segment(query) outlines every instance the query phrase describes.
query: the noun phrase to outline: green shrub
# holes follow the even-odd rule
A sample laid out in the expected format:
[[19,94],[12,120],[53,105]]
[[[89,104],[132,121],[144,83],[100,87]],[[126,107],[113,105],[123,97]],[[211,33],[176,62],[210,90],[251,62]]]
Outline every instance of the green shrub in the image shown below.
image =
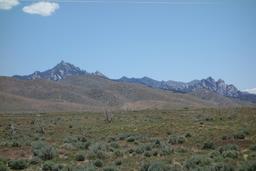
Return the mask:
[[249,135],[250,134],[248,129],[247,128],[243,128],[239,130],[241,131],[239,132],[241,132],[246,135]]
[[160,151],[161,152],[159,152],[161,156],[163,156],[170,155],[173,151],[173,149],[167,144],[161,144]]
[[216,164],[215,164],[212,166],[210,168],[211,171],[235,171],[235,167],[233,165],[226,163],[218,163]]
[[156,145],[160,145],[161,143],[162,142],[158,139],[154,141],[156,142],[154,144]]
[[8,171],[9,170],[5,163],[0,161],[0,171]]
[[85,150],[87,150],[91,144],[91,142],[86,141],[88,142],[80,142],[80,141],[76,143],[75,146],[80,149]]
[[107,167],[106,167],[102,170],[105,171],[118,171],[118,169],[113,166],[109,166]]
[[158,151],[156,150],[154,150],[152,154],[153,156],[157,156],[158,155]]
[[107,142],[109,143],[112,142],[116,141],[116,138],[114,137],[109,137]]
[[148,144],[144,145],[145,152],[146,151],[151,151],[152,149],[151,145],[149,144]]
[[71,145],[76,148],[83,149],[88,149],[91,143],[84,137],[68,136],[70,137],[66,137],[64,140],[64,144],[68,144]]
[[8,165],[11,169],[16,170],[20,170],[24,169],[28,167],[28,164],[26,160],[12,160],[8,162]]
[[239,167],[239,171],[255,171],[256,169],[256,160],[251,160],[253,161],[247,161],[241,164],[240,169]]
[[188,150],[183,147],[178,147],[176,150],[176,152],[181,153],[186,153],[187,151]]
[[224,158],[230,158],[234,159],[238,158],[239,153],[237,152],[239,151],[233,150],[226,150],[228,151],[224,151],[222,154]]
[[232,138],[231,136],[227,135],[223,135],[222,138],[222,140],[228,140]]
[[213,121],[214,120],[213,117],[207,117],[206,116],[205,121]]
[[122,134],[119,135],[119,140],[123,140],[127,139],[130,135],[126,133]]
[[55,163],[51,161],[48,161],[44,162],[44,163],[42,167],[42,170],[45,171],[52,171],[53,166],[54,168]]
[[75,160],[78,161],[84,161],[85,159],[85,158],[84,154],[80,152],[81,153],[79,153],[75,156]]
[[57,152],[55,148],[51,146],[44,142],[40,141],[37,141],[32,143],[32,148],[34,156],[37,156],[43,160],[50,160],[54,158],[57,154]]
[[135,140],[135,138],[133,137],[128,137],[127,140],[127,142],[134,142]]
[[17,141],[13,141],[12,143],[11,141],[11,146],[14,147],[21,147],[21,143]]
[[145,157],[151,157],[151,156],[150,152],[146,151],[144,154]]
[[209,157],[215,161],[215,162],[219,162],[223,161],[223,157],[221,153],[218,151],[212,151],[209,155]]
[[119,166],[122,165],[122,161],[121,160],[117,160],[116,162],[115,160],[115,165]]
[[197,155],[196,156],[192,156],[190,159],[186,160],[184,165],[186,169],[187,168],[188,170],[195,169],[196,169],[208,166],[211,164],[212,160],[205,156]]
[[94,166],[90,165],[88,166],[79,166],[77,167],[67,166],[60,171],[96,171],[97,170]]
[[98,143],[95,143],[97,144],[92,144],[94,145],[90,146],[88,156],[89,159],[97,159],[95,158],[100,159],[105,159],[107,157],[106,150],[106,146],[102,144]]
[[131,154],[134,152],[134,148],[133,150],[132,148],[127,151],[127,152]]
[[192,137],[192,134],[191,133],[187,133],[186,132],[185,137],[188,138]]
[[166,164],[164,162],[156,161],[154,162],[153,162],[150,164],[144,164],[140,170],[141,171],[170,171],[170,167]]
[[155,148],[159,148],[161,144],[161,141],[158,139],[157,138],[154,142],[152,147]]
[[250,160],[256,160],[256,152],[251,152],[253,153],[249,153],[248,158]]
[[30,160],[30,164],[35,165],[39,163],[40,163],[40,158],[36,156],[32,156],[34,157]]
[[206,150],[211,149],[215,149],[214,143],[210,141],[208,141],[204,143],[202,149],[208,149]]
[[42,168],[43,171],[59,171],[63,170],[63,166],[58,164],[56,164],[52,161],[45,161]]
[[117,148],[115,149],[119,148],[119,147],[118,143],[114,142],[113,142],[109,145],[113,148]]
[[148,169],[150,165],[149,163],[145,163],[147,164],[143,164],[140,170],[141,171],[148,171]]
[[220,153],[223,153],[224,151],[233,150],[238,151],[239,149],[239,147],[237,145],[233,144],[227,144],[221,147],[218,148],[220,149],[218,149]]
[[120,150],[116,150],[114,153],[116,157],[120,157],[124,155],[123,154]]
[[94,161],[94,166],[98,167],[102,167],[103,165],[103,161],[98,159]]
[[252,144],[254,145],[251,145],[249,149],[252,151],[256,151],[256,144]]
[[246,134],[244,132],[240,131],[241,132],[237,132],[235,135],[234,133],[234,139],[245,139]]
[[141,154],[144,153],[144,147],[145,146],[141,145],[137,147],[135,151],[137,154]]
[[169,137],[169,141],[167,141],[173,145],[178,144],[183,144],[185,141],[185,137],[176,135],[172,135]]

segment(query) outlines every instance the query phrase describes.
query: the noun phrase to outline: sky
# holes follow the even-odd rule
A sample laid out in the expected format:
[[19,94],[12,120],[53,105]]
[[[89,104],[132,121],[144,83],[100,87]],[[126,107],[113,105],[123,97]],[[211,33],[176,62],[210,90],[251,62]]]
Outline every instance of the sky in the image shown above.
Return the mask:
[[93,0],[89,1],[80,0],[33,1],[29,0],[0,0],[0,75],[6,76],[31,74],[35,71],[43,71],[53,67],[62,60],[73,64],[89,72],[100,71],[111,78],[119,78],[123,76],[132,77],[140,77],[147,76],[159,80],[173,80],[186,82],[211,76],[216,79],[220,78],[242,90],[256,87],[256,0],[250,0],[126,0]]

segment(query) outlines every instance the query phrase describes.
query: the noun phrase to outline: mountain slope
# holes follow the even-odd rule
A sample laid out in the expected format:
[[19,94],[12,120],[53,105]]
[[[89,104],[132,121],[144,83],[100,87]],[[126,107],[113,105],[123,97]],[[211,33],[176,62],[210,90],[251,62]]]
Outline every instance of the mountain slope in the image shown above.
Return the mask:
[[[119,110],[138,110],[152,108],[179,108],[190,107],[194,108],[222,106],[222,104],[214,100],[204,100],[189,94],[176,93],[159,89],[150,88],[143,85],[128,83],[122,83],[103,78],[95,75],[84,75],[82,76],[70,76],[58,81],[40,79],[32,80],[18,80],[14,78],[6,77],[0,77],[0,111],[3,112],[45,111],[103,111],[104,109]],[[244,104],[240,102],[230,100],[229,102],[223,104],[228,104],[228,106],[239,106]]]
[[[198,90],[204,89],[218,94],[222,96],[240,99],[256,103],[256,95],[245,93],[238,90],[235,86],[231,84],[227,84],[222,80],[220,79],[216,81],[213,78],[209,77],[205,79],[199,80],[195,80],[187,83],[174,81],[171,80],[167,81],[159,81],[152,79],[148,77],[138,78],[131,78],[123,77],[115,81],[126,83],[138,83],[149,87],[154,88],[172,91],[185,93],[189,93],[194,92]],[[67,62],[62,61],[51,69],[41,72],[37,71],[32,74],[23,76],[15,75],[14,78],[21,80],[36,80],[40,79],[49,80],[59,81],[72,76],[87,76],[85,75],[97,76],[102,78],[109,79],[105,75],[98,71],[94,73],[89,73]]]

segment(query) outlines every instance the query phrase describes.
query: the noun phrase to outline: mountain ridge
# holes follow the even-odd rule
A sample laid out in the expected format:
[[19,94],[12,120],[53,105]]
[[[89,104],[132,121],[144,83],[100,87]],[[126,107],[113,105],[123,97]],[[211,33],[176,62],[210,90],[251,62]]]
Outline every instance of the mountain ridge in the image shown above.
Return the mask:
[[256,103],[256,95],[247,92],[243,92],[238,89],[232,84],[226,84],[224,80],[220,79],[216,80],[211,77],[199,80],[193,80],[189,82],[183,82],[170,80],[166,81],[161,81],[155,80],[149,77],[135,78],[129,78],[124,76],[119,79],[110,79],[99,71],[92,73],[87,72],[86,70],[82,70],[78,67],[77,67],[72,64],[62,61],[52,68],[42,72],[37,71],[29,75],[20,76],[15,74],[13,77],[19,80],[30,80],[43,79],[56,81],[60,81],[68,77],[73,76],[84,76],[91,75],[119,82],[141,84],[148,87],[153,88],[176,92],[183,93],[188,93],[197,92],[203,89],[208,91],[213,92],[225,97],[234,98],[244,100]]
[[58,81],[64,79],[69,76],[73,76],[90,75],[90,74],[94,75],[107,78],[105,75],[98,71],[94,72],[95,73],[90,73],[85,70],[82,70],[78,67],[70,63],[66,62],[62,60],[62,61],[52,68],[42,72],[38,71],[35,71],[34,73],[27,75],[19,76],[21,75],[14,75],[13,77],[17,79],[23,80],[27,80],[44,79]]
[[233,100],[228,98],[216,95],[221,99],[203,99],[193,95],[178,93],[151,88],[138,84],[133,84],[121,83],[93,75],[84,75],[80,76],[73,76],[57,81],[43,79],[27,80],[20,80],[9,77],[0,77],[0,112],[45,112],[90,111],[103,111],[107,109],[112,110],[133,110],[156,109],[181,109],[186,107],[193,108],[205,108],[222,106],[225,107],[232,107],[251,106],[251,104],[240,101]]

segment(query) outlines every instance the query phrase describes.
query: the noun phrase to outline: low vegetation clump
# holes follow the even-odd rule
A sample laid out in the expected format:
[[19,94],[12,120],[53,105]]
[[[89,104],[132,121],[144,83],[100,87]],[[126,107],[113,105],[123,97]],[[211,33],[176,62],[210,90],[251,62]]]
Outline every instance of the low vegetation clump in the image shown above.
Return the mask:
[[9,170],[5,163],[1,161],[0,162],[0,171],[8,171]]
[[120,147],[119,146],[118,143],[114,142],[113,141],[110,145],[111,147],[116,149]]
[[235,171],[236,170],[234,166],[232,164],[226,163],[221,163],[223,162],[219,163],[216,163],[211,166],[210,166],[208,170],[213,171]]
[[144,156],[147,157],[151,157],[151,153],[147,151],[147,152],[144,153]]
[[36,156],[32,156],[34,157],[30,160],[30,164],[32,165],[36,165],[39,164],[41,160],[40,159],[40,158]]
[[88,156],[88,158],[92,160],[95,159],[105,159],[107,156],[106,150],[106,146],[102,144],[98,143],[95,144],[94,143],[91,147],[90,145]]
[[185,134],[185,137],[188,138],[192,137],[192,134],[189,132]]
[[56,149],[52,146],[46,143],[46,142],[41,141],[37,141],[32,143],[32,148],[34,156],[37,156],[43,160],[50,160],[54,158],[57,154],[57,153]]
[[103,171],[118,171],[118,169],[116,167],[112,166],[108,166],[104,168],[103,167]]
[[222,153],[226,151],[232,150],[237,151],[239,151],[239,146],[235,144],[226,144],[226,145],[219,147],[219,152]]
[[194,155],[196,156],[193,156],[189,159],[187,161],[186,160],[184,165],[186,169],[191,170],[200,170],[208,168],[208,166],[210,166],[212,162],[212,160],[206,156],[198,155]]
[[242,164],[239,169],[239,171],[255,171],[256,169],[256,160],[251,160],[253,161],[247,161],[243,163]]
[[12,160],[8,162],[8,165],[11,169],[16,170],[20,170],[24,169],[28,167],[28,162],[25,160]]
[[85,159],[85,155],[81,152],[80,152],[75,156],[75,160],[78,161],[84,161]]
[[222,154],[224,158],[229,158],[234,159],[238,158],[239,154],[239,152],[235,150],[226,150],[228,151],[224,151]]
[[179,144],[183,144],[185,141],[185,137],[184,136],[176,135],[171,135],[169,138],[169,143],[173,144],[171,145]]
[[63,166],[55,163],[52,161],[45,161],[42,167],[42,170],[45,171],[61,171],[63,168]]
[[99,167],[103,167],[103,161],[98,159],[94,161],[94,166]]
[[170,171],[170,168],[166,163],[158,161],[154,161],[156,162],[152,162],[151,164],[144,164],[142,168],[141,167],[140,171]]
[[245,133],[240,131],[241,132],[237,132],[235,135],[234,133],[234,139],[245,139],[246,134]]
[[122,161],[121,160],[117,160],[116,162],[115,160],[115,165],[118,166],[122,165]]
[[127,140],[127,142],[134,142],[135,140],[135,138],[133,137],[128,137]]
[[207,149],[205,150],[211,149],[215,149],[214,143],[210,141],[208,141],[204,143],[202,149]]
[[159,150],[160,156],[167,156],[173,153],[173,149],[167,144],[161,144],[160,149],[159,148],[160,152]]
[[67,146],[71,146],[69,147],[79,149],[83,150],[87,150],[91,144],[91,142],[86,139],[88,138],[77,136],[68,136],[70,137],[66,137],[64,140],[64,144]]
[[252,151],[256,151],[256,144],[252,144],[254,145],[251,145],[249,149]]

